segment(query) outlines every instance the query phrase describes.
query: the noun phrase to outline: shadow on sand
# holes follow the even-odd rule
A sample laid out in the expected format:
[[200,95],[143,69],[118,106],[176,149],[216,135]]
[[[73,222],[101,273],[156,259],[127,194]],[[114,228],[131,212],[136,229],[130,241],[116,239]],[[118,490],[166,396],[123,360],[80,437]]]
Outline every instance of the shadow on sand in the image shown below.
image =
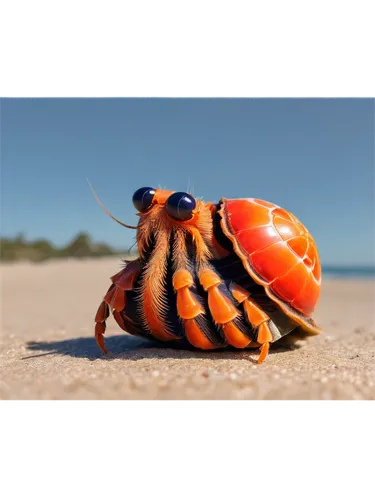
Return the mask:
[[[184,359],[188,358],[223,359],[239,360],[244,359],[256,362],[258,355],[258,349],[238,350],[234,348],[229,348],[213,351],[203,351],[196,349],[189,344],[182,342],[170,342],[166,348],[166,344],[151,340],[146,340],[124,334],[106,337],[106,346],[109,352],[107,355],[103,354],[98,347],[94,338],[90,337],[81,337],[62,340],[50,341],[33,341],[26,344],[27,349],[39,353],[28,356],[22,358],[23,360],[55,354],[57,354],[79,358],[85,358],[90,360],[101,359],[105,360],[122,359],[163,358]],[[270,351],[270,356],[274,353],[286,352],[298,348],[298,346],[274,345]]]

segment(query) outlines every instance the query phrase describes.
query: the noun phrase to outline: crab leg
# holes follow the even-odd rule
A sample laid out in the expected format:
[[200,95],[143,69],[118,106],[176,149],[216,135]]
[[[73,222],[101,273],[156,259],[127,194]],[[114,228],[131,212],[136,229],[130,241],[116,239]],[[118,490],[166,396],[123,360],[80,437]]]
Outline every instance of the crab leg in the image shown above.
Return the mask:
[[234,283],[231,286],[231,290],[232,294],[237,301],[243,305],[246,316],[250,324],[255,328],[257,328],[257,342],[261,345],[260,350],[260,354],[258,360],[258,364],[262,363],[267,356],[269,349],[270,342],[273,342],[273,336],[269,326],[270,317],[252,300],[248,291]]
[[106,329],[106,320],[109,315],[109,308],[106,302],[103,300],[100,305],[97,311],[95,318],[95,338],[97,343],[103,352],[107,354],[107,349],[105,348],[103,335]]
[[173,276],[173,286],[177,296],[177,310],[179,317],[183,320],[186,336],[190,343],[196,347],[206,350],[220,347],[209,340],[200,327],[197,321],[198,317],[205,314],[205,310],[198,300],[195,295],[190,289],[194,285],[194,281],[193,277],[189,271],[185,269],[178,269]]
[[98,345],[104,353],[108,352],[105,346],[104,339],[104,335],[106,328],[106,319],[108,318],[111,308],[113,313],[120,312],[125,308],[126,302],[126,291],[132,290],[135,282],[141,270],[139,259],[129,262],[125,268],[111,278],[112,283],[98,309],[95,318],[95,337]]
[[218,286],[222,283],[222,279],[212,269],[206,268],[199,273],[199,280],[204,289],[208,294],[208,303],[211,314],[214,320],[222,329],[229,344],[238,348],[243,348],[251,345],[251,339],[244,334],[236,325],[234,321],[237,318],[241,317],[241,313],[230,299],[224,295]]
[[[211,269],[207,268],[202,270],[199,274],[199,279],[204,289],[208,294],[208,304],[214,321],[221,326],[229,343],[234,346],[241,348],[254,346],[254,343],[235,325],[234,320],[242,315],[240,312],[230,300],[220,291],[219,286],[223,280]],[[268,354],[269,348],[269,344],[274,339],[268,325],[269,318],[267,314],[259,308],[256,304],[250,297],[250,293],[243,289],[237,285],[232,285],[232,292],[233,296],[239,303],[243,302],[245,313],[253,328],[257,328],[257,342],[261,345],[258,363],[262,363]]]

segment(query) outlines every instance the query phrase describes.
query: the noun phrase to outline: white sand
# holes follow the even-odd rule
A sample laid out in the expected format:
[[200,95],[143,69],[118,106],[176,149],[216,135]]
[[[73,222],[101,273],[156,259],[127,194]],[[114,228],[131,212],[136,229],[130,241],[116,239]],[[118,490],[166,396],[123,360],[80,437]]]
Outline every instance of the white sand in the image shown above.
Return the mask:
[[374,280],[325,280],[319,305],[314,318],[325,330],[323,334],[309,339],[298,349],[273,351],[261,366],[253,364],[258,352],[246,351],[227,351],[211,353],[168,348],[150,343],[125,334],[110,317],[107,323],[106,344],[113,354],[107,358],[102,355],[93,338],[93,319],[99,304],[110,283],[109,278],[120,269],[120,259],[109,258],[100,260],[73,261],[52,261],[41,264],[18,263],[13,265],[2,265],[0,395],[0,399],[375,399],[375,357]]

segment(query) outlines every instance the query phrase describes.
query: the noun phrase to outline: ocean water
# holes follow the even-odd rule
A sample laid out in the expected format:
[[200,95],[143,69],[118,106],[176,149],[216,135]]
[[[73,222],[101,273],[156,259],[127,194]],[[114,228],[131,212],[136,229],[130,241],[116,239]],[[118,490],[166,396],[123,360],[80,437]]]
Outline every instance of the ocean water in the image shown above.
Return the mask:
[[375,267],[369,266],[354,267],[326,266],[322,266],[323,278],[343,278],[350,279],[348,278],[359,279],[375,279]]

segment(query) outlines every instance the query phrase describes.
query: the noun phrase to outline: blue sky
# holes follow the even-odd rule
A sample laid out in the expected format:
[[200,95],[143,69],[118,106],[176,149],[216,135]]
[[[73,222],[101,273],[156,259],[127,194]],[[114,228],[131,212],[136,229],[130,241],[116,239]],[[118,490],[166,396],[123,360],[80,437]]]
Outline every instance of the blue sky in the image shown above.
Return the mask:
[[128,247],[134,242],[134,232],[119,226],[105,215],[95,201],[86,181],[87,176],[105,205],[117,217],[129,224],[136,224],[137,218],[131,200],[133,192],[141,186],[164,187],[175,190],[186,190],[190,182],[194,194],[206,200],[218,200],[222,195],[229,198],[256,197],[271,201],[292,211],[308,228],[317,242],[323,264],[374,264],[374,100],[368,99],[21,99],[1,99],[1,235],[13,236],[22,231],[28,239],[45,237],[60,245],[66,244],[78,231],[88,231],[96,241],[105,241],[117,247]]

